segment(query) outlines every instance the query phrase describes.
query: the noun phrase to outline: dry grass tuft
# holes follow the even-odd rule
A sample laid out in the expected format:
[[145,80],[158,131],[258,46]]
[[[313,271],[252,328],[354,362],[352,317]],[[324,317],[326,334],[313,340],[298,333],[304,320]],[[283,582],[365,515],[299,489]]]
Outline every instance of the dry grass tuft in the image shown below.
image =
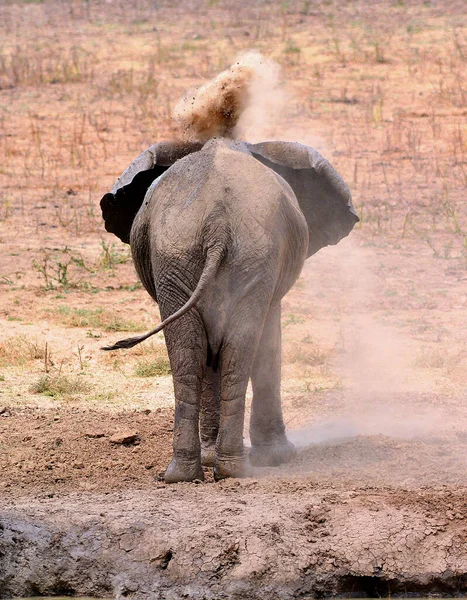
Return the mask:
[[35,394],[40,394],[56,398],[65,397],[75,397],[87,393],[91,390],[91,386],[85,382],[78,376],[69,376],[60,374],[55,376],[49,375],[43,375],[34,383],[30,386],[30,391]]
[[137,332],[145,330],[144,324],[131,320],[125,319],[115,314],[100,307],[94,309],[74,308],[64,305],[58,308],[55,313],[63,324],[70,327],[77,327],[101,329],[107,332]]
[[285,362],[289,364],[299,364],[311,366],[318,366],[326,364],[331,355],[331,352],[319,347],[301,343],[289,344],[284,354]]
[[45,345],[43,346],[35,341],[29,341],[23,336],[17,336],[15,337],[11,337],[0,343],[0,366],[21,366],[36,359],[43,360],[45,356]]
[[415,366],[420,368],[429,369],[437,369],[446,371],[447,374],[453,374],[458,371],[462,371],[466,363],[467,355],[466,349],[446,351],[445,349],[433,348],[425,348],[420,351],[415,360]]
[[150,355],[146,356],[142,359],[138,360],[133,373],[138,377],[152,377],[169,375],[171,372],[169,359],[165,347],[160,345],[154,347]]

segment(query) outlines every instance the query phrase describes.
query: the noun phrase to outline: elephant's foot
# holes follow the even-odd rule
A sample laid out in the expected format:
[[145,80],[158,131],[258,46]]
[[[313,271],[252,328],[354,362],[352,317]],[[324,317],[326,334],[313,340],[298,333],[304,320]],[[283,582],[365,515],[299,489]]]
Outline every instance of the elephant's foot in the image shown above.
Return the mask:
[[216,459],[214,467],[214,479],[217,481],[228,478],[242,478],[252,476],[252,472],[247,459],[243,456],[238,458],[220,459]]
[[260,445],[252,445],[249,457],[250,463],[256,467],[275,466],[290,462],[297,454],[296,450],[293,444],[286,439],[288,438],[282,438],[276,443]]
[[201,464],[206,467],[214,467],[216,458],[216,450],[215,443],[207,445],[202,445],[201,450]]
[[204,480],[204,473],[199,458],[197,459],[189,460],[173,457],[165,472],[164,479],[166,483],[190,482],[196,480]]

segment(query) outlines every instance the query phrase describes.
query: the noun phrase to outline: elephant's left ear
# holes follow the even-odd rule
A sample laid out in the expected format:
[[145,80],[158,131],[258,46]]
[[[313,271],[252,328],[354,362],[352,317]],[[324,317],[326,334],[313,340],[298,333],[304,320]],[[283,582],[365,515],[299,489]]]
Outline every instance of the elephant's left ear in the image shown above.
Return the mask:
[[125,243],[129,243],[131,228],[135,217],[143,202],[146,193],[152,182],[178,160],[188,154],[199,150],[203,145],[196,143],[186,143],[174,142],[163,142],[155,144],[139,155],[117,180],[110,192],[104,195],[100,203],[106,230],[113,233]]
[[308,225],[309,233],[308,257],[327,245],[337,244],[343,237],[347,236],[359,220],[352,203],[350,190],[342,178],[326,159],[318,152],[310,147],[296,143],[276,141],[249,145],[249,150],[254,157],[283,177],[293,189]]

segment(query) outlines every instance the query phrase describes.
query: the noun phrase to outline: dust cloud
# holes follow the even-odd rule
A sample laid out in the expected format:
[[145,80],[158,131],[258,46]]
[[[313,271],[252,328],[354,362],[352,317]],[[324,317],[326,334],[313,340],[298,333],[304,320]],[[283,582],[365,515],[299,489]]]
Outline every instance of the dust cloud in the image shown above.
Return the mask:
[[174,126],[179,135],[185,139],[204,142],[213,137],[218,136],[247,139],[252,142],[262,140],[274,134],[274,130],[286,100],[286,95],[280,81],[280,68],[277,63],[252,50],[239,55],[233,65],[197,90],[191,92],[177,104],[174,110]]
[[231,66],[201,87],[190,91],[174,108],[173,123],[175,134],[186,140],[204,142],[215,136],[222,136],[254,143],[279,139],[285,141],[298,142],[309,145],[321,152],[330,152],[325,141],[314,132],[304,131],[302,127],[291,125],[289,117],[294,108],[293,97],[281,75],[281,68],[279,64],[254,49],[239,54]]
[[[322,403],[331,402],[332,409],[314,419],[310,405],[308,424],[288,430],[288,437],[300,450],[299,463],[293,471],[303,473],[326,473],[358,481],[363,485],[371,484],[392,485],[398,483],[407,485],[461,483],[467,482],[467,453],[465,429],[467,413],[434,389],[433,382],[417,364],[417,346],[397,329],[382,320],[374,304],[376,286],[381,285],[377,274],[377,266],[369,253],[350,236],[334,247],[323,249],[304,268],[305,294],[309,291],[310,305],[316,304],[316,287],[327,287],[326,298],[333,297],[333,307],[323,306],[322,310],[333,310],[339,350],[331,368],[343,379],[341,389],[322,396]],[[308,412],[305,405],[302,410]]]
[[[424,394],[430,393],[430,382],[424,381],[422,375],[416,367],[416,352],[409,342],[393,327],[379,321],[373,312],[370,302],[379,283],[364,252],[350,237],[342,241],[335,247],[321,251],[322,255],[312,260],[321,260],[322,268],[331,269],[335,294],[335,307],[339,316],[339,338],[340,352],[333,366],[343,381],[343,405],[336,417],[319,420],[309,429],[291,432],[291,436],[298,445],[359,436],[383,435],[398,439],[410,439],[451,430],[455,422],[446,411],[423,401]],[[304,269],[307,286],[321,285],[319,275],[311,263]]]

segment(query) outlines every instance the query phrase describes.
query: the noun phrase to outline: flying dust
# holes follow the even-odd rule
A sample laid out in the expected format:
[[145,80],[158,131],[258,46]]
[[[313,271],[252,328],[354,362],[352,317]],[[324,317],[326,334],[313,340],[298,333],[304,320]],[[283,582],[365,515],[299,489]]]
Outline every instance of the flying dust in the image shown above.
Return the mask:
[[296,447],[303,449],[297,471],[309,473],[322,471],[368,485],[377,483],[383,485],[458,484],[467,482],[467,453],[466,440],[467,406],[461,412],[456,404],[451,405],[449,397],[436,390],[435,383],[417,363],[417,350],[413,342],[405,337],[394,327],[382,321],[374,304],[376,286],[381,285],[376,275],[377,263],[350,237],[335,247],[326,248],[310,260],[304,269],[305,295],[309,292],[310,306],[316,302],[315,289],[321,286],[332,286],[333,306],[325,308],[334,314],[334,324],[338,329],[339,349],[332,368],[342,377],[342,390],[333,393],[339,398],[332,410],[303,427],[297,427],[287,434]]
[[[332,284],[335,305],[326,307],[330,314],[339,314],[340,343],[342,347],[334,366],[344,382],[340,404],[330,417],[317,417],[310,426],[289,430],[289,437],[297,447],[348,445],[351,440],[360,440],[354,468],[367,464],[369,455],[375,453],[374,439],[384,439],[388,450],[398,439],[413,443],[404,450],[416,454],[436,481],[444,480],[440,470],[449,471],[449,479],[465,471],[467,460],[465,444],[457,445],[465,430],[463,418],[450,412],[447,406],[426,399],[434,391],[415,366],[415,351],[396,329],[379,321],[369,303],[378,282],[374,273],[377,266],[355,241],[355,231],[335,247],[325,248],[305,264],[304,274],[307,290]],[[179,102],[174,111],[175,129],[182,138],[204,142],[215,135],[255,142],[277,139],[304,143],[316,148],[332,160],[332,152],[314,132],[291,129],[287,120],[287,109],[293,105],[292,95],[281,80],[280,66],[272,60],[253,50],[240,55],[232,66]],[[407,466],[399,461],[395,468],[388,469],[391,478],[407,479]],[[301,466],[312,471],[316,469],[315,458],[312,452],[310,466],[304,459]],[[436,460],[436,453],[449,455],[449,466]],[[425,447],[434,448],[434,452],[420,452],[420,443]],[[310,293],[309,301],[312,306],[314,299]]]
[[[395,328],[379,321],[369,300],[373,297],[378,282],[368,258],[352,239],[345,239],[338,246],[322,250],[323,256],[314,259],[321,262],[318,269],[309,264],[304,271],[307,287],[319,285],[321,269],[330,269],[333,277],[335,306],[337,310],[339,326],[340,351],[334,365],[336,370],[343,377],[345,402],[340,415],[315,424],[309,433],[313,441],[351,437],[357,435],[385,435],[397,438],[408,439],[452,428],[455,422],[441,408],[423,404],[419,400],[421,394],[430,392],[430,382],[424,381],[415,366],[416,358],[414,350]],[[411,397],[418,399],[412,402]]]
[[280,80],[280,68],[278,64],[255,51],[248,51],[238,56],[234,64],[197,90],[191,92],[176,105],[174,112],[174,125],[177,132],[185,139],[204,142],[213,137],[220,136],[236,139],[247,139],[251,142],[262,141],[267,137],[276,136],[276,131],[286,99],[286,94]]

